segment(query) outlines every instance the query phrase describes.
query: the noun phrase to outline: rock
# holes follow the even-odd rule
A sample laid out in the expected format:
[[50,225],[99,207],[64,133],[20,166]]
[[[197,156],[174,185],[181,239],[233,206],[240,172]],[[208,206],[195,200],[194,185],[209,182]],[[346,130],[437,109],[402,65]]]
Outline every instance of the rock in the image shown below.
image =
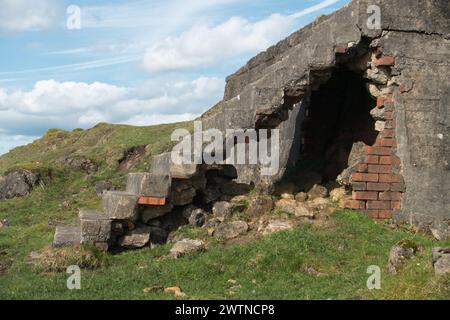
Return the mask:
[[192,210],[191,214],[188,220],[190,225],[197,227],[199,227],[203,226],[208,216],[208,213],[202,209],[198,208],[193,210]]
[[295,198],[295,196],[293,194],[287,193],[283,193],[283,195],[282,193],[280,197],[283,199],[292,200],[296,199]]
[[145,223],[148,223],[149,221],[162,216],[172,211],[173,207],[172,203],[168,202],[165,205],[161,206],[140,206],[139,209],[139,213],[141,221]]
[[192,187],[189,188],[184,190],[180,192],[175,192],[177,191],[172,190],[171,194],[171,198],[173,205],[178,206],[183,206],[192,203],[193,199],[194,198],[196,194],[196,190]]
[[274,194],[278,196],[280,196],[283,194],[294,194],[297,192],[298,188],[294,183],[290,182],[288,183],[281,183],[275,186],[275,190]]
[[98,196],[101,197],[105,191],[115,190],[114,189],[114,187],[111,181],[107,180],[103,180],[96,183],[94,188]]
[[290,221],[276,220],[272,220],[274,221],[269,221],[268,225],[265,228],[263,232],[263,235],[266,235],[271,234],[277,232],[289,230],[293,229],[294,225]]
[[10,226],[10,224],[8,220],[7,219],[4,219],[0,220],[0,228],[6,227]]
[[102,201],[103,211],[110,219],[125,220],[137,220],[137,206],[138,196],[130,194],[126,192],[112,191],[108,191],[103,194]]
[[307,200],[308,196],[308,194],[304,192],[300,192],[295,195],[295,200],[298,202],[305,202]]
[[4,177],[0,178],[0,200],[11,199],[17,197],[22,197],[27,195],[31,192],[33,188],[39,181],[39,176],[27,170],[19,170],[8,174]]
[[438,248],[433,248],[432,252],[433,258],[433,264],[436,276],[450,275],[450,248],[442,248],[436,247]]
[[149,243],[150,239],[151,227],[140,227],[131,231],[130,231],[122,237],[119,240],[118,244],[120,247],[132,249],[137,248],[141,248],[145,246]]
[[400,241],[395,245],[392,248],[389,255],[389,262],[388,267],[390,273],[396,274],[403,265],[407,259],[411,258],[419,250],[416,244],[410,240],[405,239]]
[[324,198],[328,196],[328,191],[326,187],[316,184],[308,191],[308,199],[313,200],[311,199],[320,198]]
[[81,230],[81,244],[94,244],[104,242],[108,242],[111,237],[112,225],[112,221],[105,215],[95,210],[87,209],[79,209],[79,215]]
[[307,204],[305,203],[298,202],[294,200],[279,199],[275,204],[276,208],[281,211],[291,214],[297,217],[306,217],[313,218],[314,214]]
[[134,194],[140,196],[153,197],[164,198],[168,197],[171,185],[171,179],[169,175],[161,175],[149,173],[130,173],[128,174],[126,190],[129,194]]
[[345,188],[341,187],[343,188],[336,188],[330,191],[330,200],[333,202],[339,203],[345,196],[346,195],[346,191]]
[[194,240],[188,239],[184,239],[175,243],[171,250],[170,249],[170,253],[173,257],[177,258],[186,254],[199,251],[202,251],[206,249],[205,244],[202,240],[197,240],[199,239]]
[[240,204],[245,204],[249,202],[249,196],[245,195],[239,195],[231,198],[230,202]]
[[235,221],[233,222],[219,225],[214,232],[214,236],[219,239],[222,240],[227,240],[235,238],[239,236],[239,235],[243,235],[247,233],[249,228],[247,223],[243,221]]
[[271,196],[263,195],[257,195],[257,196],[251,199],[246,211],[248,216],[255,216],[262,215],[266,213],[270,213],[272,211],[274,206],[274,202]]
[[386,123],[385,121],[381,121],[379,120],[375,122],[375,130],[379,132],[383,131],[385,129]]
[[220,201],[215,203],[212,210],[213,214],[219,221],[223,222],[226,218],[230,216],[235,212],[239,210],[245,209],[245,206],[241,204],[234,203],[222,201]]
[[79,245],[81,241],[81,230],[79,227],[61,226],[57,226],[55,231],[53,243],[53,247],[61,247],[66,246]]
[[98,167],[97,166],[92,160],[82,157],[65,157],[61,162],[62,165],[66,166],[75,170],[79,170],[84,171],[88,173],[91,173],[97,171]]
[[328,198],[323,198],[319,197],[307,202],[308,206],[312,209],[318,210],[321,211],[327,209],[330,204]]

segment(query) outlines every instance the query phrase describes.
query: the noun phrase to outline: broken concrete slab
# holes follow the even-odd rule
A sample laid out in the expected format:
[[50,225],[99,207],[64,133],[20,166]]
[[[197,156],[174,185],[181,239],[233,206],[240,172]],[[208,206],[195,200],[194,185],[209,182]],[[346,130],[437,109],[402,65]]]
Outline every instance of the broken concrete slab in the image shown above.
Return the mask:
[[81,244],[89,244],[106,243],[110,240],[111,236],[111,230],[112,220],[102,213],[96,210],[90,209],[79,209],[79,215],[81,230]]
[[81,228],[79,227],[65,226],[57,226],[56,229],[54,237],[53,246],[54,247],[70,246],[75,245],[79,245],[81,242]]
[[187,179],[191,178],[197,174],[198,170],[198,164],[177,164],[172,161],[172,156],[170,152],[166,153],[154,156],[152,166],[152,173],[159,175],[171,174],[169,175],[175,179]]
[[141,173],[129,173],[128,176],[126,190],[128,193],[140,196],[166,198],[169,194],[171,183],[171,178],[168,174]]
[[137,220],[137,208],[138,196],[126,192],[114,191],[108,191],[103,194],[102,203],[103,211],[107,217],[111,219],[126,220]]

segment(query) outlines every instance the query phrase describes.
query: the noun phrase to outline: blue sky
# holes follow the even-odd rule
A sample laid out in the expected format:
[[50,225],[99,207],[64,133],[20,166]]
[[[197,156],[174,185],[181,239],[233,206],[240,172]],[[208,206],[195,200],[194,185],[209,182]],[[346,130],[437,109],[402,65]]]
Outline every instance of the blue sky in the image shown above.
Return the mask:
[[[47,0],[0,0],[0,155],[16,146],[29,143],[54,127],[70,130],[77,128],[90,128],[100,121],[138,125],[147,125],[193,119],[222,98],[226,76],[234,72],[250,58],[315,19],[318,15],[331,13],[351,1],[348,0],[216,0],[90,0],[69,1]],[[80,29],[67,29],[67,9],[70,4],[80,7]]]

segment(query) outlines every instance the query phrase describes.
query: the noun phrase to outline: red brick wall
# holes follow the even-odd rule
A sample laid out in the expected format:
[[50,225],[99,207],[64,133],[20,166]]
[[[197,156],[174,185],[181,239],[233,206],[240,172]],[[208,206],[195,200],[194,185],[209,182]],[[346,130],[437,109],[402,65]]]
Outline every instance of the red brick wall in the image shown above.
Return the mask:
[[[352,176],[352,199],[346,201],[345,206],[347,208],[365,211],[370,217],[378,219],[386,219],[391,218],[394,210],[401,208],[402,193],[404,192],[404,183],[403,178],[400,174],[400,160],[396,155],[395,123],[393,111],[386,111],[386,122],[385,129],[381,131],[373,145],[367,146],[365,150],[366,156],[364,162],[358,165],[357,169]],[[384,96],[379,98],[377,105],[378,108],[382,108],[387,104],[392,104],[392,96]]]

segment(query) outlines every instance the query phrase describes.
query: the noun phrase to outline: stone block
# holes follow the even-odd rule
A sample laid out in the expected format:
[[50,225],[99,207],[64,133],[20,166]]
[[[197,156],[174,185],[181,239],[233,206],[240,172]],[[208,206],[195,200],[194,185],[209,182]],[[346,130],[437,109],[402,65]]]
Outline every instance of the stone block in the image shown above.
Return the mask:
[[140,196],[153,197],[157,197],[164,198],[168,196],[170,190],[171,184],[171,179],[169,175],[146,173],[129,173],[128,176],[126,191],[131,194]]
[[135,220],[137,217],[137,208],[138,196],[124,192],[113,191],[109,191],[104,193],[102,203],[103,210],[106,216],[111,219],[124,220]]
[[81,225],[81,243],[86,244],[106,243],[110,240],[111,236],[111,227],[112,221],[106,216],[102,213],[96,210],[88,209],[79,209],[79,217]]
[[58,247],[75,245],[80,244],[81,240],[81,231],[80,227],[62,226],[57,226],[56,229],[54,237],[53,246],[54,247]]

